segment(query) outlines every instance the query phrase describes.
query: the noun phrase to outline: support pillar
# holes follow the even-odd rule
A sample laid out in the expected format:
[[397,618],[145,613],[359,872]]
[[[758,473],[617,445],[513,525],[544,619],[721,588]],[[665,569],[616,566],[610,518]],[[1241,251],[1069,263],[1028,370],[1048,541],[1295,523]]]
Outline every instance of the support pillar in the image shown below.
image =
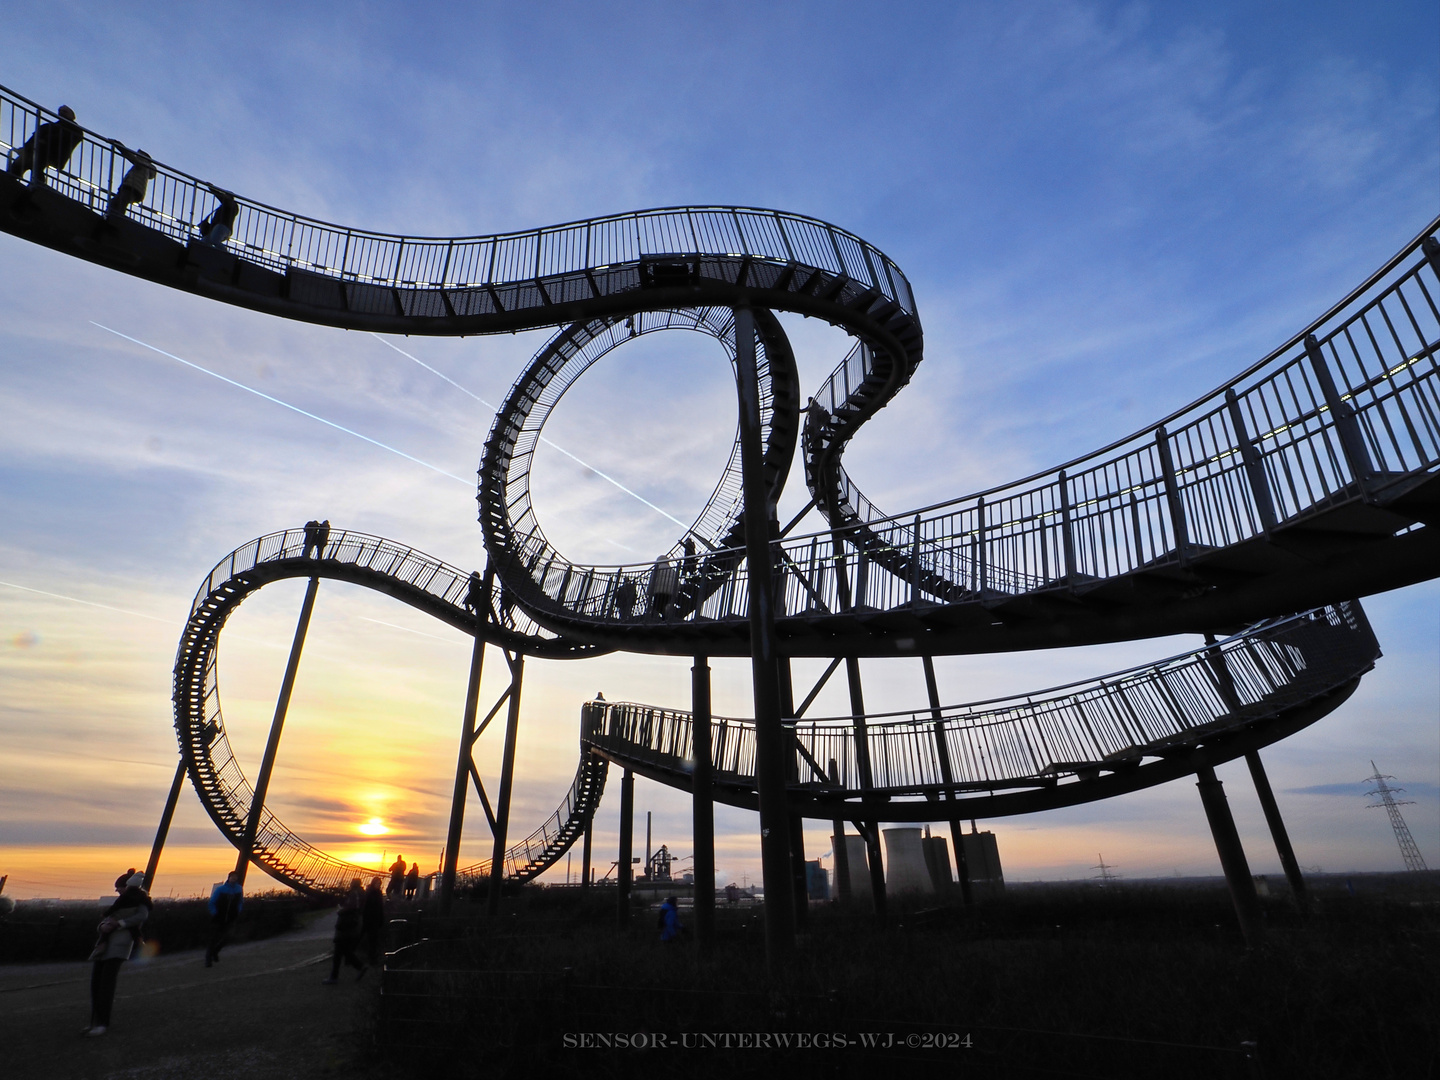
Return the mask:
[[617,919],[621,931],[627,930],[630,920],[630,898],[632,875],[634,780],[631,770],[624,770],[621,783],[621,800],[617,870],[618,899],[617,906]]
[[179,763],[164,807],[145,872],[145,888],[147,892],[151,891],[154,882],[158,864],[178,800],[179,795],[186,773],[186,767],[183,757]]
[[1197,770],[1197,786],[1199,790],[1243,936],[1248,947],[1256,947],[1263,939],[1263,928],[1258,900],[1246,858],[1220,781],[1211,767],[1206,766]]
[[1308,890],[1289,839],[1288,834],[1258,752],[1253,750],[1246,752],[1245,757],[1283,868],[1297,906],[1304,910],[1308,907]]
[[457,762],[440,888],[440,909],[443,914],[448,914],[452,906],[468,789],[470,770],[472,766],[476,718],[486,642],[483,635],[486,608],[493,574],[488,566],[483,582],[478,583],[472,574],[470,605],[475,611],[476,625]]
[[[809,900],[805,861],[804,838],[804,818],[798,814],[790,814],[788,822],[791,881],[795,910],[795,921],[797,929],[804,926],[808,917]],[[783,656],[777,660],[781,714],[789,750],[786,757],[787,785],[798,783],[800,778],[800,756],[795,734],[795,712],[791,658]]]
[[692,785],[693,861],[694,891],[693,928],[698,947],[706,952],[713,946],[714,928],[715,875],[712,736],[711,725],[711,673],[706,656],[695,656],[692,668],[692,750],[693,760]]
[[588,897],[591,885],[593,811],[591,817],[587,821],[583,836],[582,857],[582,870],[581,893],[582,899]]
[[[928,698],[931,710],[938,759],[943,782],[947,787],[947,803],[956,801],[953,772],[940,709],[940,700],[932,656],[922,656]],[[962,826],[952,807],[952,813],[949,823],[952,843],[963,904],[967,907],[973,906],[973,894],[964,847]]]
[[[846,665],[860,783],[863,791],[873,787],[873,777],[868,749],[868,733],[858,657],[846,657]],[[887,903],[878,824],[872,823],[863,824],[857,821],[857,827],[866,841],[867,857],[874,907],[877,920],[883,923],[886,917]]]
[[245,831],[237,859],[236,870],[243,884],[253,854],[260,822],[284,724],[318,588],[319,577],[311,577],[308,583],[265,750],[260,771],[257,777]]
[[500,783],[495,809],[495,830],[489,888],[489,915],[498,915],[504,880],[504,861],[513,778],[525,654],[517,652],[510,662],[511,674],[511,690],[508,703],[507,722],[502,761]]
[[[837,899],[844,904],[848,904],[851,899],[851,888],[845,819],[837,816],[833,821],[832,848],[833,852]],[[828,763],[829,775],[832,787],[841,789],[841,784],[837,762],[832,757]]]
[[767,962],[773,974],[794,947],[794,913],[791,883],[785,759],[789,750],[781,722],[775,635],[769,501],[763,467],[759,391],[755,354],[755,324],[752,310],[735,308],[736,355],[743,489],[756,748],[756,779],[759,807],[767,953]]

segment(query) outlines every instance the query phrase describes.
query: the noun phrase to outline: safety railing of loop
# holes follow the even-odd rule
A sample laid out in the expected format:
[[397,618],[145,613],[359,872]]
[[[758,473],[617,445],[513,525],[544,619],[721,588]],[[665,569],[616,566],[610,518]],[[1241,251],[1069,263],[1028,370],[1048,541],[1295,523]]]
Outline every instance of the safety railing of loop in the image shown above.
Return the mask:
[[[470,574],[403,545],[379,537],[346,530],[332,531],[318,557],[326,561],[369,569],[412,586],[456,608],[464,610],[469,593]],[[206,606],[217,602],[230,580],[265,563],[302,558],[315,553],[304,529],[291,529],[268,534],[250,542],[228,555],[207,575],[191,604],[191,619]],[[505,628],[519,635],[553,641],[554,636],[512,605],[496,604],[496,610]],[[184,652],[188,642],[182,638],[179,651]]]
[[[853,716],[788,723],[800,750],[796,757],[798,783],[831,786],[827,763],[836,762],[841,787],[852,792],[866,787],[903,795],[950,787],[982,789],[1053,782],[1088,770],[1156,756],[1310,702],[1358,678],[1373,665],[1379,649],[1359,605],[1342,604],[1267,624],[1203,649],[1133,669],[1033,694],[945,708],[868,716],[863,740]],[[683,768],[692,756],[691,714],[630,703],[594,703],[584,728],[587,741],[622,758]],[[753,720],[716,717],[712,726],[713,764],[718,782],[749,783],[754,777],[755,749]]]
[[[860,518],[831,532],[790,538],[773,548],[781,613],[881,610],[954,599],[937,581],[972,592],[1024,593],[1049,588],[1069,588],[1158,566],[1182,565],[1204,553],[1259,538],[1345,501],[1378,501],[1440,468],[1440,278],[1418,239],[1381,272],[1296,339],[1212,395],[1170,416],[1162,423],[1051,472],[901,516],[880,518],[847,487]],[[650,567],[575,568],[532,567],[546,594],[578,614],[597,619],[625,619],[613,604],[617,585],[627,580],[644,590]],[[687,618],[744,618],[748,601],[743,564]],[[640,604],[632,618],[651,616]]]
[[[887,256],[854,235],[815,219],[779,211],[736,207],[680,207],[635,212],[498,235],[457,238],[402,237],[333,225],[235,196],[239,210],[227,248],[248,261],[281,273],[293,270],[405,294],[437,290],[484,290],[513,285],[504,308],[541,306],[566,298],[566,279],[584,278],[585,272],[636,263],[651,255],[682,255],[747,259],[783,265],[797,263],[846,277],[914,313],[914,301],[907,281]],[[144,201],[129,208],[129,216],[183,244],[199,238],[200,223],[220,202],[207,183],[159,162]],[[48,171],[44,181],[55,190],[103,215],[130,165],[112,141],[87,131],[62,169]],[[0,88],[0,147],[10,159],[44,124],[57,122],[56,115],[8,89]],[[411,299],[421,314],[445,314]],[[494,311],[492,294],[474,298]]]

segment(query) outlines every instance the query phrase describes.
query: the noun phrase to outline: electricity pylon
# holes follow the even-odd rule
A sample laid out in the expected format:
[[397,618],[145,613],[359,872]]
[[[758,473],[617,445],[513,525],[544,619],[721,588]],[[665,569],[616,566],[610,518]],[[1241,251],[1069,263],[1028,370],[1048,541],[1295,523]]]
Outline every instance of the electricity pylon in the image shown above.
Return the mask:
[[1376,783],[1376,789],[1366,792],[1367,796],[1379,796],[1381,802],[1369,804],[1368,808],[1383,807],[1387,810],[1407,871],[1424,871],[1428,868],[1399,810],[1400,805],[1414,805],[1413,800],[1395,800],[1394,794],[1402,793],[1404,789],[1390,787],[1384,782],[1394,776],[1379,774],[1378,769],[1372,759],[1373,775],[1366,780]]

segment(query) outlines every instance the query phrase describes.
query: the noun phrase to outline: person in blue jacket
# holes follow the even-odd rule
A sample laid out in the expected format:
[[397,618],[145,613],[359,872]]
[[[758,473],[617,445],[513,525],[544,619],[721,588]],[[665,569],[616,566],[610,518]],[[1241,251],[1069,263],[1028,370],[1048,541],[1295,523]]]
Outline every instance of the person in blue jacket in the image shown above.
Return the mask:
[[205,967],[210,967],[219,960],[220,951],[226,941],[230,928],[238,917],[243,906],[243,886],[238,871],[231,871],[223,883],[217,883],[212,889],[208,904],[212,925],[212,930],[205,958]]
[[676,897],[672,896],[666,898],[659,911],[659,919],[662,943],[667,943],[677,940],[682,929],[679,919],[678,902]]

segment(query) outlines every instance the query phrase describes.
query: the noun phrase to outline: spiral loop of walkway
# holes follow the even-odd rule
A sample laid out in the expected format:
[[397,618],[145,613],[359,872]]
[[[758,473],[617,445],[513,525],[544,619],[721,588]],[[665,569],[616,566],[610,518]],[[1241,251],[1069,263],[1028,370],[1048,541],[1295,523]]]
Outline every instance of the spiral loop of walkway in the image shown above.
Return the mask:
[[[408,547],[361,533],[336,530],[318,552],[309,545],[305,529],[263,535],[235,550],[213,569],[197,592],[175,659],[173,692],[176,731],[189,775],[209,815],[231,843],[241,846],[254,792],[231,749],[222,714],[218,676],[220,631],[239,604],[262,586],[284,580],[316,577],[346,582],[379,591],[473,636],[478,630],[494,645],[535,655],[555,657],[598,654],[594,648],[565,642],[540,629],[495,594],[489,598],[489,617],[480,621],[469,605],[471,575]],[[538,829],[506,851],[504,874],[526,881],[554,863],[580,835],[603,794],[606,772],[604,761],[582,751],[575,778],[560,807]],[[342,891],[351,878],[372,876],[376,870],[347,863],[314,847],[289,829],[266,806],[257,829],[254,859],[275,878],[304,892]],[[488,877],[490,860],[461,869],[460,878]]]

